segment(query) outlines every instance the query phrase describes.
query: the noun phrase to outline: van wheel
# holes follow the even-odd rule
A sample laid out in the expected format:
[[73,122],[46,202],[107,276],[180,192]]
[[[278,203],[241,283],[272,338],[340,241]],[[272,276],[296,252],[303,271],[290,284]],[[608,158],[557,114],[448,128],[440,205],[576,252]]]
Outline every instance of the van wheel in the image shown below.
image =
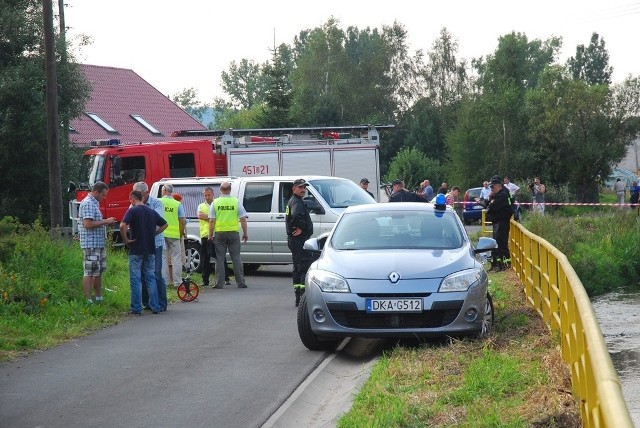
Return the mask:
[[245,274],[253,274],[260,268],[260,264],[254,263],[244,263],[243,266],[243,270]]
[[201,260],[202,256],[202,251],[200,242],[190,240],[185,243],[185,253],[187,262],[191,261],[190,264],[191,272],[196,272],[200,273],[202,268]]

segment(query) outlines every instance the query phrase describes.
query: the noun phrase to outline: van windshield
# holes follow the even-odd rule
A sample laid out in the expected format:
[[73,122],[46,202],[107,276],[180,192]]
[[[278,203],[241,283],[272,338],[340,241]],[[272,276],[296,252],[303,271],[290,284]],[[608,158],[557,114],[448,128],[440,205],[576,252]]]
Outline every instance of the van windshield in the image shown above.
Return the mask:
[[316,189],[331,208],[345,208],[351,206],[365,204],[376,203],[376,201],[360,187],[350,180],[324,179],[317,179],[315,180],[309,180],[310,184]]

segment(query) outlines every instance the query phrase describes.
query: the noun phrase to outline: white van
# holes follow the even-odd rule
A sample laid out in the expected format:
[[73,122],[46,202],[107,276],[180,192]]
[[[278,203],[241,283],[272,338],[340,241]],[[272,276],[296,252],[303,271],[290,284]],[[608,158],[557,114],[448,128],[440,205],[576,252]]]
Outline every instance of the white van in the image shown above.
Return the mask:
[[254,177],[207,177],[163,179],[153,184],[150,190],[152,196],[161,197],[162,184],[169,183],[173,185],[174,192],[181,195],[187,221],[187,239],[186,243],[187,259],[191,257],[193,270],[200,271],[200,257],[201,251],[197,210],[198,205],[203,202],[203,188],[212,187],[216,198],[219,194],[219,187],[222,182],[227,181],[231,182],[231,195],[237,197],[242,203],[248,214],[248,242],[242,244],[241,255],[247,273],[257,270],[260,265],[285,264],[292,263],[291,254],[287,245],[287,238],[285,228],[285,207],[292,194],[292,184],[295,179],[303,178],[310,183],[305,201],[314,225],[314,236],[331,230],[340,214],[349,206],[376,202],[373,198],[351,180],[336,177],[322,176],[258,176]]

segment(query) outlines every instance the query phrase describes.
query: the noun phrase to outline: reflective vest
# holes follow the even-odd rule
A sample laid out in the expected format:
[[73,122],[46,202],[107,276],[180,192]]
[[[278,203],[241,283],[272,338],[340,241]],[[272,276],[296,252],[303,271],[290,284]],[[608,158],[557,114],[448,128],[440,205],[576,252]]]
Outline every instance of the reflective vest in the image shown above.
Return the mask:
[[[209,229],[209,220],[205,220],[199,219],[199,223],[200,237],[204,238],[208,237]],[[208,217],[210,209],[210,205],[205,202],[202,202],[198,207],[198,211],[203,213],[207,215]]]
[[239,231],[239,222],[238,199],[234,197],[225,197],[216,198],[213,203],[213,207],[215,212],[215,231],[218,232]]
[[168,227],[165,229],[164,234],[165,238],[180,239],[180,230],[178,213],[178,209],[180,202],[176,200],[171,197],[161,197],[160,200],[164,207],[164,217],[168,224]]

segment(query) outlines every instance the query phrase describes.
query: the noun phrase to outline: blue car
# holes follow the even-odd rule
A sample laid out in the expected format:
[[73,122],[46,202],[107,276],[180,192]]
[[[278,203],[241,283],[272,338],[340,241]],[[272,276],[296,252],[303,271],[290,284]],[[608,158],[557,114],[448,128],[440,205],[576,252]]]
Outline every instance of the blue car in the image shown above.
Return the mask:
[[483,206],[477,202],[477,198],[479,200],[482,187],[475,187],[467,190],[464,195],[463,200],[463,219],[465,224],[470,224],[481,220]]

